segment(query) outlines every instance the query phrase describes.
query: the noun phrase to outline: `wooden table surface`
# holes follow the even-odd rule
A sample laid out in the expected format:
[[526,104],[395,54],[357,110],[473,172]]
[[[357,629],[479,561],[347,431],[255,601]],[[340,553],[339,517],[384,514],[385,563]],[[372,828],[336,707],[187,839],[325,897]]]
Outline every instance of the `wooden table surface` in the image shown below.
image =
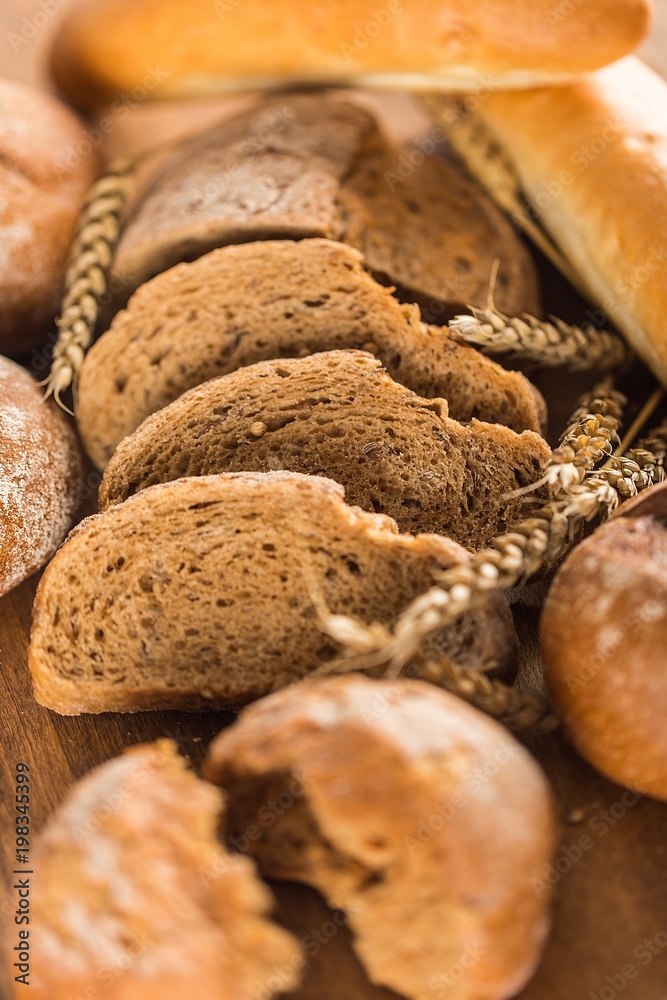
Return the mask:
[[[550,777],[558,799],[563,825],[563,843],[552,872],[556,888],[553,932],[543,962],[532,982],[520,995],[527,1000],[667,1000],[667,806],[634,795],[600,777],[556,734],[526,741]],[[14,861],[13,818],[9,805],[15,762],[28,761],[32,779],[32,821],[38,829],[75,779],[128,746],[169,734],[183,751],[198,767],[211,737],[232,718],[224,713],[192,714],[170,712],[66,718],[41,709],[31,696],[27,663],[31,605],[37,581],[34,577],[0,601],[0,823],[4,884]],[[369,1000],[393,995],[370,986],[353,954],[346,929],[342,929],[311,961],[306,980],[294,1000]],[[43,80],[43,53],[61,10],[27,45],[10,44],[10,37],[39,7],[39,0],[2,0],[0,15],[0,74],[30,80]],[[108,153],[135,146],[147,133],[151,138],[193,125],[193,115],[205,120],[218,104],[199,101],[194,112],[175,105],[140,108],[108,138]],[[329,920],[328,910],[316,894],[296,885],[275,886],[281,918],[300,938],[322,927]],[[520,684],[541,691],[541,672],[535,634],[543,592],[536,586],[525,591],[514,608],[523,643]],[[550,405],[552,430],[556,433],[575,397],[590,381],[561,374],[539,379]],[[645,59],[667,75],[667,0],[659,0],[655,30],[644,50]],[[547,267],[544,272],[548,303],[554,311],[577,316],[577,301]],[[410,114],[406,101],[382,104],[400,123],[398,133],[404,136],[421,127],[421,118]],[[651,380],[639,374],[630,387],[636,407],[651,387]],[[13,922],[13,909],[7,897],[0,905],[0,920]]]

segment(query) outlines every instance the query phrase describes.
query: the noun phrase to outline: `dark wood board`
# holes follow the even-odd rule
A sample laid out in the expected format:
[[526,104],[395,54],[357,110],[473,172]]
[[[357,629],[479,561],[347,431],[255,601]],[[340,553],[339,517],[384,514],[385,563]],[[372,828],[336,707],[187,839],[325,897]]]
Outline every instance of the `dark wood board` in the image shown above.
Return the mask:
[[[550,876],[556,884],[553,932],[542,965],[520,998],[527,1000],[667,1000],[667,805],[639,798],[602,778],[580,759],[559,734],[525,740],[546,771],[555,790],[563,826],[562,846]],[[72,784],[92,768],[134,744],[168,735],[198,768],[211,738],[233,718],[225,713],[192,714],[169,712],[65,718],[40,708],[31,696],[27,660],[30,612],[37,580],[32,578],[0,601],[0,826],[4,885],[8,887],[15,854],[10,793],[16,761],[30,764],[33,826],[38,830]],[[306,979],[294,1000],[386,1000],[394,995],[369,984],[353,954],[348,933],[343,927],[311,958]],[[38,0],[3,0],[0,24],[0,74],[35,80],[41,75],[40,55],[57,18],[30,45],[13,53],[7,45],[8,33],[38,9]],[[275,884],[280,919],[302,939],[332,925],[330,912],[316,894],[299,886]],[[536,631],[545,585],[525,589],[513,606],[522,641],[521,684],[537,691],[543,690]],[[116,154],[149,134],[154,138],[174,129],[174,120],[193,122],[188,111],[180,108],[138,108],[135,117],[108,137],[108,150]],[[591,382],[559,372],[537,378],[550,404],[552,438],[559,431],[577,395]],[[582,304],[549,268],[542,265],[548,308],[574,320],[583,316]],[[660,0],[654,33],[645,51],[650,63],[667,73],[667,0]],[[626,382],[636,410],[653,385],[641,371]],[[418,127],[402,103],[397,132],[407,135]],[[13,921],[12,894],[0,900],[0,921]],[[199,112],[203,121],[212,112],[210,103]]]

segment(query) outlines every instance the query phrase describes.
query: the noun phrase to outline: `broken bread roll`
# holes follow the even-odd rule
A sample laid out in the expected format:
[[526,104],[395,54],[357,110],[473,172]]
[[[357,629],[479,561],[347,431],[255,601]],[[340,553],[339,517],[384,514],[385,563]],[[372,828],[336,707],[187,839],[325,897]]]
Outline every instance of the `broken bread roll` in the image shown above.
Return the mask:
[[38,384],[26,369],[4,357],[0,357],[0,595],[6,593],[44,565],[53,554],[71,527],[81,498],[83,485],[83,466],[81,452],[74,432],[63,412],[51,401],[45,402]]
[[[72,997],[97,996],[112,983],[114,1000],[179,1000],[193,994],[200,1000],[255,1000],[259,996],[269,998],[278,978],[281,992],[295,988],[304,960],[297,940],[269,920],[272,898],[249,859],[227,852],[216,837],[224,800],[218,789],[191,774],[172,741],[162,740],[153,744],[138,746],[99,767],[76,784],[37,839],[32,868],[40,873],[33,890],[30,920],[30,996],[36,1000],[68,1000]],[[23,996],[24,983],[17,983],[14,996]]]
[[[343,488],[328,480],[289,473],[245,474],[182,479],[145,490],[131,499],[84,521],[73,531],[44,574],[35,600],[29,659],[37,701],[63,714],[172,708],[192,710],[238,706],[303,677],[337,657],[341,647],[326,636],[324,616],[330,612],[389,625],[410,601],[431,587],[438,571],[468,562],[469,554],[456,543],[442,537],[399,535],[392,519],[345,505]],[[517,641],[505,596],[496,595],[481,609],[461,617],[453,626],[434,634],[423,650],[484,671],[506,676],[516,664]]]
[[[415,1000],[445,988],[451,1000],[504,1000],[515,995],[528,980],[538,963],[549,927],[548,897],[535,893],[533,882],[542,877],[557,845],[554,814],[548,783],[532,757],[504,728],[454,696],[415,680],[374,681],[354,674],[301,683],[269,697],[244,711],[236,724],[221,733],[211,746],[204,774],[224,787],[228,796],[226,834],[255,857],[264,875],[312,884],[333,906],[347,911],[356,950],[371,980]],[[289,795],[291,805],[267,823],[264,801]],[[243,836],[251,823],[258,833],[251,839]],[[446,973],[456,965],[457,975],[447,981]]]
[[568,262],[573,278],[600,309],[589,310],[589,319],[597,326],[613,321],[648,367],[667,385],[667,254],[664,241],[667,222],[667,82],[637,59],[632,56],[564,87],[529,90],[523,93],[491,93],[474,108],[429,95],[427,104],[449,131],[451,142],[491,193],[502,199],[514,185],[526,200],[528,217],[544,229]]
[[667,731],[664,723],[667,700],[664,641],[667,624],[667,483],[661,483],[621,506],[617,515],[605,523],[571,553],[558,572],[546,600],[541,622],[541,648],[550,698],[572,742],[586,760],[613,781],[667,802]]
[[541,431],[546,421],[546,406],[538,390],[519,372],[508,371],[471,347],[446,328],[423,325],[417,305],[402,304],[367,272],[362,254],[344,244],[322,239],[260,241],[219,248],[189,264],[177,265],[141,287],[87,354],[79,374],[76,411],[79,430],[89,456],[102,469],[123,437],[133,432],[145,418],[172,402],[185,391],[208,380],[261,360],[300,356],[338,348],[366,349],[380,358],[394,379],[424,397],[446,397],[451,417],[464,422],[475,418],[521,430]]
[[391,183],[390,174],[400,168],[402,153],[386,142],[373,115],[361,105],[320,93],[276,96],[177,145],[134,206],[117,248],[112,284],[119,289],[117,305],[144,281],[180,262],[192,260],[220,246],[260,240],[322,237],[350,243],[364,252],[369,269],[400,289],[407,300],[424,302],[431,317],[443,323],[464,305],[485,305],[495,275],[495,304],[507,314],[539,313],[539,286],[535,264],[509,220],[493,204],[480,187],[452,163],[431,155],[412,175]]
[[100,488],[100,508],[119,503],[148,486],[186,476],[245,471],[264,472],[279,469],[327,477],[344,485],[348,502],[391,516],[404,532],[446,534],[466,547],[481,548],[525,517],[525,499],[513,493],[537,480],[551,453],[544,439],[530,431],[517,434],[504,426],[473,421],[469,427],[448,418],[446,400],[424,399],[392,380],[375,357],[359,351],[332,351],[297,359],[260,362],[200,385],[152,416],[119,445],[106,470]]
[[51,51],[51,70],[56,84],[74,105],[88,110],[145,82],[147,68],[157,62],[162,72],[153,95],[159,98],[192,96],[227,91],[322,84],[456,91],[546,85],[595,69],[634,50],[650,27],[650,0],[589,0],[562,4],[547,0],[449,0],[445,5],[439,0],[388,0],[380,6],[370,0],[319,0],[318,4],[305,8],[287,0],[190,0],[186,7],[178,0],[89,0],[79,4],[62,23]]

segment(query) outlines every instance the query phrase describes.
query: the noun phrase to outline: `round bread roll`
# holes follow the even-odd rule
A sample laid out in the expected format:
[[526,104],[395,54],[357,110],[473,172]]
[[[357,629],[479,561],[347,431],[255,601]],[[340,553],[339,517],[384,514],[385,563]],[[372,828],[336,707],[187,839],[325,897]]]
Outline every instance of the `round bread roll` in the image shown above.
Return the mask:
[[3,231],[0,258],[0,352],[14,357],[23,354],[45,338],[59,306],[67,255],[77,217],[86,192],[97,176],[99,166],[98,158],[86,136],[83,125],[60,101],[48,94],[14,81],[0,80],[0,227]]
[[76,437],[64,414],[53,403],[44,403],[41,391],[30,374],[22,366],[0,356],[0,595],[7,592],[46,563],[71,527],[81,494],[82,462]]
[[529,86],[558,82],[609,63],[634,50],[650,26],[650,0],[591,0],[560,3],[550,0],[435,0],[321,0],[307,7],[288,0],[141,0],[89,0],[74,9],[57,36],[52,55],[52,72],[59,87],[78,107],[89,108],[122,92],[158,96],[183,96],[235,89],[259,89],[293,82],[328,83],[454,91]]
[[662,483],[621,507],[620,515],[605,524],[573,551],[558,573],[546,601],[541,624],[542,653],[550,696],[572,742],[589,762],[613,781],[657,798],[667,800],[667,677],[664,648],[667,631],[667,483]]
[[244,710],[238,723],[218,736],[209,753],[204,773],[228,792],[228,833],[232,846],[255,857],[263,874],[311,884],[325,894],[332,906],[347,910],[357,952],[371,980],[413,999],[447,994],[448,1000],[500,1000],[516,995],[537,966],[549,924],[546,900],[535,893],[532,880],[542,876],[556,845],[551,796],[544,775],[530,756],[503,727],[456,698],[420,681],[373,681],[357,674],[294,685]]

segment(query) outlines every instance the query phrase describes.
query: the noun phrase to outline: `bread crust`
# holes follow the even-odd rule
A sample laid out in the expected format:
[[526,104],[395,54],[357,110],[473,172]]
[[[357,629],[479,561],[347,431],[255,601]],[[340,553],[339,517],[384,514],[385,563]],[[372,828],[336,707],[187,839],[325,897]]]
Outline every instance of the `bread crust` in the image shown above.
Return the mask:
[[[238,706],[307,675],[336,656],[339,648],[323,631],[317,614],[327,611],[390,624],[411,600],[431,587],[436,571],[467,562],[469,554],[453,541],[433,535],[400,536],[392,519],[345,505],[342,487],[328,479],[282,472],[260,474],[245,473],[185,479],[149,488],[130,500],[79,523],[46,569],[35,599],[29,656],[35,694],[39,703],[63,714],[179,708],[192,711]],[[487,605],[433,636],[425,649],[483,671],[507,674],[516,662],[517,642],[505,596],[497,594]]]
[[0,549],[0,595],[7,592],[46,563],[70,529],[81,497],[83,482],[83,464],[77,438],[65,414],[51,401],[45,402],[41,391],[29,372],[10,360],[0,357],[0,522],[2,542]]
[[87,453],[103,469],[121,440],[136,430],[143,420],[195,385],[259,361],[340,348],[367,349],[381,358],[392,377],[423,397],[446,397],[451,416],[463,422],[473,419],[502,423],[519,432],[525,429],[541,432],[546,424],[546,406],[540,393],[521,373],[509,371],[466,344],[446,328],[424,326],[416,305],[403,304],[367,273],[361,253],[341,243],[316,239],[299,241],[262,241],[219,248],[192,263],[178,265],[142,286],[86,355],[79,377],[76,408],[78,426]]
[[[76,784],[40,834],[33,849],[35,877],[30,916],[30,996],[38,1000],[68,1000],[72,997],[107,995],[114,1000],[177,1000],[191,993],[200,1000],[252,1000],[258,996],[270,998],[278,969],[285,989],[294,988],[304,961],[297,941],[269,920],[272,897],[247,859],[228,854],[217,838],[217,825],[223,809],[223,794],[190,772],[171,741],[137,746],[97,768]],[[20,999],[26,988],[16,982],[13,995]]]
[[[554,813],[547,782],[531,756],[498,724],[458,699],[419,681],[375,681],[356,675],[305,682],[265,699],[243,712],[237,723],[219,735],[210,748],[204,774],[228,790],[227,832],[233,842],[256,858],[264,874],[312,884],[326,895],[331,905],[347,909],[356,950],[371,980],[408,997],[423,997],[440,987],[454,1000],[500,1000],[517,994],[537,964],[548,926],[548,897],[536,893],[531,880],[542,879],[555,846]],[[266,823],[265,797],[276,798],[289,804],[281,815]],[[258,833],[252,841],[240,839],[251,822]]]
[[667,800],[667,738],[664,721],[667,698],[664,645],[667,622],[667,482],[651,488],[625,507],[572,552],[558,573],[546,601],[541,623],[541,649],[550,696],[574,745],[586,759],[611,780],[660,799]]
[[2,230],[2,257],[0,261],[0,353],[18,357],[46,339],[59,306],[67,256],[77,216],[86,193],[98,174],[100,165],[96,151],[86,136],[84,125],[69,109],[52,95],[15,81],[0,80],[0,185],[3,195],[0,205],[0,226]]
[[[567,86],[516,93],[492,93],[452,133],[452,139],[465,157],[476,122],[482,125],[510,161],[533,208],[533,215],[545,228],[575,268],[597,309],[588,314],[595,324],[611,322],[618,326],[642,360],[667,385],[667,242],[664,235],[667,230],[667,83],[638,59],[630,57]],[[450,107],[446,112],[454,123],[457,117]]]
[[184,7],[180,0],[96,0],[74,10],[60,30],[51,53],[51,71],[58,86],[77,107],[89,108],[141,84],[150,66],[157,62],[165,75],[155,93],[159,96],[182,96],[232,88],[261,89],[290,82],[341,82],[364,86],[383,86],[457,91],[495,86],[528,86],[559,81],[598,68],[634,50],[649,28],[651,6],[648,0],[588,0],[563,10],[552,0],[480,0],[472,5],[466,0],[403,2],[390,0],[380,7],[371,0],[325,0],[307,11],[285,0],[278,2],[219,0],[195,0]]
[[423,399],[391,379],[377,358],[360,351],[330,351],[299,358],[259,362],[198,386],[146,420],[120,444],[107,467],[98,493],[102,510],[148,487],[184,476],[237,472],[266,472],[277,469],[327,477],[343,484],[349,503],[391,516],[403,532],[445,534],[468,548],[479,549],[526,517],[525,500],[515,492],[537,481],[552,452],[544,439],[528,430],[519,435],[502,426],[473,420],[468,426],[448,418],[446,400]]

